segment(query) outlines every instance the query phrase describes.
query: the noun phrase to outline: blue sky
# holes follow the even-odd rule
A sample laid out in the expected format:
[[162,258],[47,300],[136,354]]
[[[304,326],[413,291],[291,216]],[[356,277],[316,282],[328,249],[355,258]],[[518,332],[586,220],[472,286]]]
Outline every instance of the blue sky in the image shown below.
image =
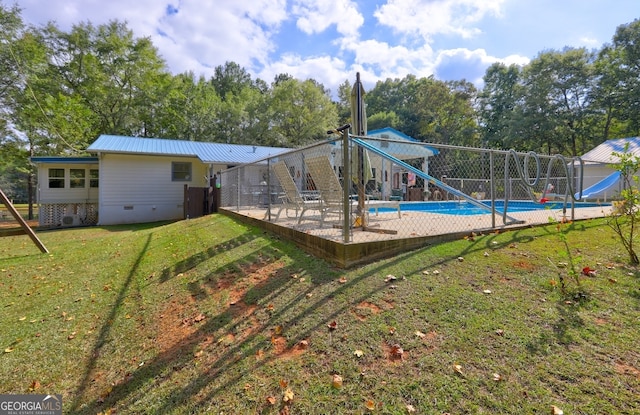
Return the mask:
[[[73,25],[87,20],[97,25],[116,19],[127,22],[136,35],[150,37],[173,74],[189,71],[209,77],[216,66],[232,60],[247,69],[255,77],[271,82],[278,73],[287,73],[299,79],[314,78],[335,93],[339,85],[346,80],[354,82],[356,72],[360,72],[365,88],[369,89],[379,80],[403,77],[411,73],[419,77],[432,75],[441,80],[467,79],[480,87],[486,67],[495,62],[525,64],[542,51],[550,49],[561,50],[566,46],[597,48],[611,41],[617,27],[640,17],[640,0],[295,0],[108,0],[16,0],[26,23],[40,26],[52,20],[65,31]],[[6,6],[14,4],[14,0],[0,0]]]

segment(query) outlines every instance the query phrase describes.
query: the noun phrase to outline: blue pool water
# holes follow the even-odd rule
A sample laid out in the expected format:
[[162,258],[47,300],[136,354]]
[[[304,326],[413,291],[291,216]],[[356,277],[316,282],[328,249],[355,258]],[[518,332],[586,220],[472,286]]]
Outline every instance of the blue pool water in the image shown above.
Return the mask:
[[[490,213],[490,209],[483,209],[467,201],[436,201],[432,202],[401,202],[400,207],[401,211],[413,211],[444,214],[455,215],[477,215]],[[530,201],[509,201],[507,207],[508,213],[532,211],[550,209],[562,209],[564,203],[560,202],[547,202],[543,204]],[[575,208],[588,207],[596,207],[603,206],[603,204],[583,202],[575,202]],[[496,212],[500,214],[504,213],[504,201],[495,201]],[[390,208],[380,208],[378,212],[395,212],[395,210]],[[491,201],[479,201],[490,208]],[[567,203],[567,209],[571,208],[572,203]]]

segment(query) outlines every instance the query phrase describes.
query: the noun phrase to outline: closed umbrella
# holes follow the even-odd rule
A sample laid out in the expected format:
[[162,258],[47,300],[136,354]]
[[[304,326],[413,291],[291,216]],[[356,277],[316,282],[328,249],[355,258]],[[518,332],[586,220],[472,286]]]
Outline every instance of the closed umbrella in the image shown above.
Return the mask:
[[[364,213],[365,195],[365,183],[372,178],[372,174],[369,159],[362,147],[358,146],[356,155],[351,156],[352,167],[355,165],[351,170],[356,179],[358,194],[358,206],[357,213],[360,220],[360,224],[364,227],[366,226]],[[356,81],[353,87],[351,95],[351,113],[352,127],[353,131],[356,136],[365,136],[367,133],[367,122],[364,101],[365,91],[360,79],[360,73],[356,73]]]

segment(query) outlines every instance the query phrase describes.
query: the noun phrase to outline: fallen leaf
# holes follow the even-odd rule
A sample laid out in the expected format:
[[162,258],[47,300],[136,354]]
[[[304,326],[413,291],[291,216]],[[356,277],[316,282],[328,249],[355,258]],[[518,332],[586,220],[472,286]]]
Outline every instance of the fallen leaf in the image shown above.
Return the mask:
[[256,357],[257,359],[261,359],[264,355],[264,351],[263,349],[259,349],[256,353]]
[[441,272],[438,270],[434,270],[433,273],[435,275],[437,275]]
[[337,327],[337,323],[335,320],[327,324],[329,330],[332,331],[336,329]]
[[427,270],[425,270],[421,272],[423,273],[421,274],[426,275],[430,275],[430,272]]
[[14,348],[9,347],[4,349],[4,353],[10,353],[14,351]]
[[26,320],[26,316],[22,316],[24,317],[20,317],[19,320],[19,321],[23,321]]
[[406,407],[408,413],[411,414],[416,413],[416,409],[415,408],[413,405],[407,404]]
[[374,401],[369,399],[365,401],[365,406],[368,410],[372,411],[375,409],[376,405]]
[[266,399],[266,402],[270,405],[275,405],[276,403],[276,398],[272,396],[268,396]]
[[359,358],[363,356],[364,354],[364,352],[363,351],[358,349],[353,352],[354,355]]
[[74,339],[77,333],[76,331],[72,332],[67,338],[69,340],[70,340]]
[[414,333],[417,337],[422,338],[423,338],[427,335],[419,331],[417,331]]
[[497,335],[502,336],[504,335],[504,330],[502,329],[497,329],[495,332]]
[[617,280],[614,278],[610,278],[607,280],[611,283],[617,283]]
[[493,292],[491,291],[492,290],[487,289],[483,290],[483,293],[487,294],[491,294]]
[[283,402],[289,402],[293,401],[294,397],[294,394],[292,390],[290,389],[286,389],[283,395]]
[[267,309],[268,312],[273,312],[274,310],[274,305],[272,304],[268,304]]
[[347,279],[345,277],[341,277],[338,281],[339,283],[343,284],[347,282]]
[[194,318],[194,321],[197,322],[203,321],[206,317],[205,315],[201,313],[202,314],[200,314]]
[[29,388],[30,393],[31,392],[35,391],[39,389],[41,385],[39,381],[35,380],[33,380]]
[[285,387],[286,389],[288,385],[288,381],[287,381],[283,379],[282,378],[279,382],[280,387],[284,389]]
[[334,374],[332,378],[332,387],[338,389],[342,388],[343,384],[343,379],[340,375],[336,374]]
[[279,325],[274,328],[274,332],[277,336],[278,335],[282,334],[283,330],[283,327],[280,325]]
[[493,380],[497,382],[502,381],[503,379],[501,375],[497,373],[493,373]]
[[390,335],[394,335],[396,332],[396,328],[394,327],[389,327],[388,330]]
[[384,280],[386,282],[394,281],[398,278],[393,275],[389,274],[389,276],[388,274]]
[[402,359],[404,354],[404,351],[402,347],[398,344],[395,344],[391,347],[390,352],[391,358],[397,358]]
[[463,257],[459,257],[456,259],[460,262],[463,262],[464,260],[464,258]]
[[454,371],[459,374],[462,375],[463,375],[462,368],[463,367],[459,364],[454,364],[453,367]]
[[485,251],[484,253],[484,257],[488,257],[489,255],[489,253]]
[[555,415],[562,415],[564,414],[563,410],[558,407],[554,405],[552,405],[552,414]]
[[309,344],[308,340],[301,340],[298,344],[298,349],[303,350],[307,349],[309,345]]

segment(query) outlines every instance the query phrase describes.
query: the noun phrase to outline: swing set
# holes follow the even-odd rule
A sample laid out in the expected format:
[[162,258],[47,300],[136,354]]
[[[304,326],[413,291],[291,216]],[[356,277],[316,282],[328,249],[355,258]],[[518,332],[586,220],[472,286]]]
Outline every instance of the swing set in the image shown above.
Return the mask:
[[5,206],[15,219],[20,225],[22,229],[23,233],[27,234],[34,243],[40,250],[43,253],[47,253],[49,252],[42,242],[39,239],[33,230],[29,226],[4,193],[0,188],[0,200]]

